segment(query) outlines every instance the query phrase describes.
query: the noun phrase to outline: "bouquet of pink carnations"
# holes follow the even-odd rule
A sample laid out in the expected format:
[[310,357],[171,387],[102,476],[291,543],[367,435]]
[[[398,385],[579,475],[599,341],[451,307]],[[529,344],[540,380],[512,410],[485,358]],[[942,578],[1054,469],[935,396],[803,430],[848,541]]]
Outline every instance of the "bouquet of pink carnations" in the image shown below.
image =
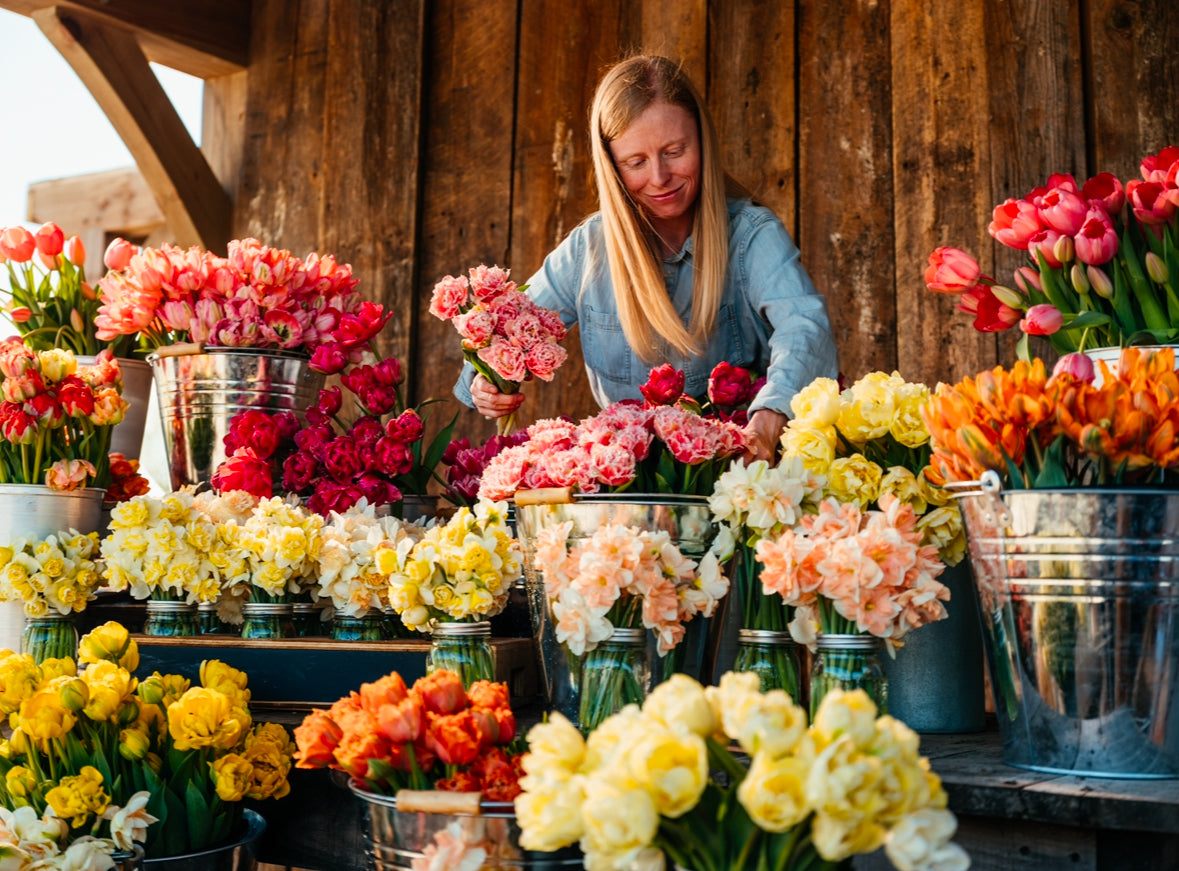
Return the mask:
[[[579,725],[588,731],[628,703],[640,703],[646,694],[645,643],[647,629],[655,632],[660,656],[670,652],[685,636],[685,623],[698,615],[710,617],[729,586],[713,553],[706,553],[699,563],[683,556],[666,531],[647,531],[619,524],[605,524],[588,537],[570,542],[571,520],[544,528],[537,534],[535,562],[543,577],[545,593],[558,640],[573,655],[582,657]],[[635,658],[621,645],[605,645],[620,631],[638,631],[640,640]]]
[[299,430],[297,420],[289,413],[270,414],[253,410],[236,415],[226,437],[226,449],[233,452],[212,477],[213,488],[222,491],[241,489],[267,498],[277,489],[306,498],[308,508],[326,517],[332,511],[344,511],[364,498],[371,507],[400,503],[404,493],[424,495],[431,480],[442,482],[435,470],[450,439],[454,418],[428,444],[424,443],[425,421],[417,409],[405,407],[400,395],[401,371],[397,358],[387,358],[374,364],[354,367],[343,374],[340,381],[361,413],[352,420],[346,415],[344,391],[335,385],[320,391],[316,405],[305,413],[306,426]]
[[[439,319],[452,322],[462,338],[463,355],[476,371],[492,382],[501,393],[517,393],[521,383],[534,377],[548,382],[567,356],[560,343],[567,333],[558,313],[535,304],[509,277],[509,270],[481,265],[469,270],[467,277],[446,276],[435,285],[429,311]],[[515,429],[515,413],[497,419],[497,432],[502,435]]]
[[312,369],[331,374],[362,360],[370,342],[390,318],[381,305],[360,300],[350,266],[339,264],[334,257],[311,254],[301,259],[284,250],[268,247],[254,239],[232,240],[225,258],[194,246],[186,250],[170,245],[139,250],[120,238],[109,246],[104,260],[110,271],[100,282],[103,300],[95,320],[99,340],[111,340],[121,335],[139,333],[150,348],[187,341],[209,346],[262,348],[304,352],[312,357]]

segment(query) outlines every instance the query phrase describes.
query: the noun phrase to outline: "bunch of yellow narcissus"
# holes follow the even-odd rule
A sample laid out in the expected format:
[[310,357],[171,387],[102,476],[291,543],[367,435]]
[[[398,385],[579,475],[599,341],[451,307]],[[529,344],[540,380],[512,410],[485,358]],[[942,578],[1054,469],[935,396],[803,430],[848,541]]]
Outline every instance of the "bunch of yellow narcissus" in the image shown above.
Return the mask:
[[133,674],[139,663],[138,647],[123,626],[111,621],[88,634],[80,641],[78,659],[48,659],[38,667],[28,654],[0,653],[0,712],[8,715],[12,735],[0,743],[0,803],[9,808],[29,806],[42,812],[47,806],[77,830],[97,825],[110,806],[121,807],[139,790],[151,793],[144,812],[154,819],[146,840],[148,857],[168,855],[212,845],[232,834],[240,820],[242,800],[286,796],[294,746],[285,728],[275,724],[254,724],[249,708],[250,693],[245,674],[217,660],[202,662],[199,687],[182,676],[154,674],[140,682]]

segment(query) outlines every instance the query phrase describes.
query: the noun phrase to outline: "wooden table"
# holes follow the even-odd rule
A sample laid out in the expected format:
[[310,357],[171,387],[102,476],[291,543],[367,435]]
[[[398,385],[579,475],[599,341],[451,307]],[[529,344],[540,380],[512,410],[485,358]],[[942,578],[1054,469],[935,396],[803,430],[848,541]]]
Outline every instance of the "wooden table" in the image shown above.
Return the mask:
[[[959,824],[958,842],[971,854],[973,871],[1170,871],[1179,868],[1179,780],[1100,779],[1050,775],[1020,770],[1004,764],[997,730],[974,734],[922,736],[922,750],[942,779]],[[260,860],[273,865],[331,871],[366,871],[360,804],[325,771],[298,771],[294,779],[292,795],[261,809],[270,823]],[[856,871],[881,871],[892,867],[881,853],[855,859]]]

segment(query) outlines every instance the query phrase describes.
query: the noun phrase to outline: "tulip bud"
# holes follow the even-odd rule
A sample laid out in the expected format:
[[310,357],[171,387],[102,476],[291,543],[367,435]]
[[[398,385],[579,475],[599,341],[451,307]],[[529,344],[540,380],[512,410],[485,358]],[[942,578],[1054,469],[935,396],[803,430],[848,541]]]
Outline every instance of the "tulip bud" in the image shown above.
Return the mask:
[[113,240],[108,246],[104,254],[104,263],[108,269],[119,271],[125,269],[135,253],[135,247],[125,239],[120,237]]
[[50,258],[54,258],[62,252],[65,239],[63,231],[53,222],[48,222],[41,226],[34,236],[35,245],[39,253]]
[[1063,355],[1056,363],[1053,370],[1053,376],[1067,374],[1077,379],[1092,384],[1095,377],[1095,369],[1093,359],[1083,353],[1074,352]]
[[1087,296],[1091,290],[1091,286],[1086,274],[1084,267],[1078,263],[1074,263],[1070,270],[1070,276],[1074,289],[1081,296]]
[[85,325],[82,317],[80,313],[77,309],[72,309],[69,318],[71,327],[80,334],[83,330]]
[[1060,330],[1063,324],[1063,314],[1055,306],[1048,304],[1040,304],[1031,307],[1019,324],[1022,331],[1032,335],[1051,335]]
[[20,798],[29,798],[37,787],[37,779],[31,770],[21,764],[13,767],[6,773],[4,787],[10,795]]
[[117,721],[120,726],[128,726],[136,722],[139,718],[139,704],[133,699],[128,699],[121,704],[117,713]]
[[97,300],[98,296],[97,293],[91,285],[87,282],[83,281],[80,286],[80,291],[83,297],[84,298],[91,301]]
[[162,768],[163,762],[161,757],[157,754],[153,752],[148,752],[145,758],[148,765],[154,773],[159,774]]
[[1115,290],[1108,276],[1103,270],[1095,266],[1091,265],[1086,268],[1087,276],[1094,292],[1106,299],[1111,299]]
[[89,689],[86,683],[77,677],[62,684],[58,691],[59,697],[64,708],[72,713],[77,713],[84,709],[89,701]]
[[1018,268],[1015,274],[1016,284],[1022,291],[1030,296],[1032,287],[1038,292],[1042,291],[1040,279],[1038,271],[1028,266]]
[[1026,305],[1028,301],[1026,297],[1014,289],[1000,285],[993,285],[990,289],[996,298],[1002,303],[1012,308],[1021,309]]
[[1167,266],[1163,260],[1152,251],[1145,254],[1145,262],[1147,273],[1154,282],[1158,284],[1163,284],[1167,283],[1169,276],[1169,271]]
[[19,324],[26,323],[32,317],[32,313],[30,309],[23,306],[12,308],[9,314],[10,319],[15,323]]
[[1070,236],[1062,235],[1055,243],[1053,251],[1055,258],[1062,264],[1067,263],[1073,260],[1075,255],[1075,248],[1073,238]]
[[70,237],[65,243],[63,250],[63,254],[70,263],[79,267],[84,265],[86,257],[86,252],[84,244],[79,237],[75,235]]
[[151,742],[146,732],[137,728],[129,728],[121,731],[119,738],[119,752],[126,759],[133,761],[144,759],[151,749]]
[[154,675],[151,677],[145,678],[139,683],[138,690],[138,694],[140,698],[145,704],[152,705],[159,705],[165,696],[165,689],[158,675]]

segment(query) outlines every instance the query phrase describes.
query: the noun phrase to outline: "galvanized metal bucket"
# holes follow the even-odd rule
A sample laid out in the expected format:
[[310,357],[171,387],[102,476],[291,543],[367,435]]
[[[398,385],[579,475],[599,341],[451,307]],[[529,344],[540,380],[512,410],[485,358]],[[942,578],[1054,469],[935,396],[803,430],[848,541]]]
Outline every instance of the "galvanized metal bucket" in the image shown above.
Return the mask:
[[466,844],[483,847],[487,855],[481,868],[517,871],[557,871],[561,869],[582,869],[583,853],[575,846],[552,852],[525,851],[519,845],[520,831],[512,803],[482,801],[479,815],[446,814],[398,811],[395,797],[378,795],[350,784],[351,791],[361,800],[364,810],[363,830],[371,871],[411,871],[414,859],[424,859],[426,849],[435,842],[435,836],[457,822]]
[[1109,489],[1001,490],[999,478],[988,472],[983,481],[960,493],[1005,761],[1013,766],[1051,773],[1128,778],[1179,778],[1179,492],[1145,489]]
[[[152,394],[153,376],[152,368],[145,360],[118,358],[123,384],[121,396],[129,403],[123,420],[112,429],[109,452],[120,453],[129,460],[135,460],[140,458],[147,417]],[[79,365],[94,365],[98,357],[82,355],[76,358]]]
[[[653,531],[664,530],[685,556],[698,561],[707,551],[716,532],[706,497],[653,494],[600,494],[574,497],[574,501],[515,505],[517,532],[524,555],[524,570],[532,624],[543,684],[551,711],[556,709],[576,725],[580,706],[581,661],[557,641],[541,574],[535,562],[535,540],[544,528],[571,520],[570,543],[587,538],[603,525],[620,524]],[[722,653],[725,597],[711,619],[698,617],[686,624],[686,636],[667,657],[659,657],[654,633],[648,633],[647,666],[653,685],[675,670],[710,684]],[[736,652],[736,628],[732,631],[730,659]]]
[[234,415],[246,410],[280,411],[287,410],[300,414],[315,403],[324,382],[324,375],[311,369],[306,355],[285,352],[244,348],[204,348],[203,352],[174,355],[151,354],[146,358],[152,367],[173,490],[208,481],[225,458],[224,439]]
[[244,832],[232,842],[215,847],[190,853],[158,858],[146,858],[142,864],[143,871],[254,871],[257,865],[257,852],[266,829],[266,820],[256,811],[247,808],[242,810],[245,826]]

